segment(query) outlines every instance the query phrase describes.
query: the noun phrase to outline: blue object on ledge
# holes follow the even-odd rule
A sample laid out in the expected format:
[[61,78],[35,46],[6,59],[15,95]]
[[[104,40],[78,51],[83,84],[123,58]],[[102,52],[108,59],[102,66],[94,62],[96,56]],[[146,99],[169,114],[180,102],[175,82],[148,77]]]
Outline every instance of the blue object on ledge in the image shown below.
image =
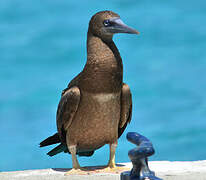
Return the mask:
[[148,157],[154,154],[156,152],[155,151],[152,144],[150,140],[143,136],[135,132],[129,132],[127,135],[127,140],[132,143],[138,146],[128,152],[128,155],[132,163],[133,167],[131,171],[129,173],[128,171],[126,172],[121,173],[121,180],[161,180],[160,178],[156,177],[154,172],[149,169],[148,162]]

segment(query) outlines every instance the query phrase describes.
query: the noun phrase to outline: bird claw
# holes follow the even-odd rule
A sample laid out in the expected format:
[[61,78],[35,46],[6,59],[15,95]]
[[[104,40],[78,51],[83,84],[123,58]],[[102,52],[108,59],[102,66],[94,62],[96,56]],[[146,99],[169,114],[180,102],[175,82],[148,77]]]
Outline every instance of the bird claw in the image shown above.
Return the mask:
[[65,176],[74,175],[87,175],[91,173],[87,172],[88,171],[84,168],[74,169],[74,168],[70,170],[65,173]]
[[127,170],[129,169],[122,166],[116,166],[116,165],[112,167],[108,166],[102,170],[107,173],[118,173],[122,172],[126,170]]

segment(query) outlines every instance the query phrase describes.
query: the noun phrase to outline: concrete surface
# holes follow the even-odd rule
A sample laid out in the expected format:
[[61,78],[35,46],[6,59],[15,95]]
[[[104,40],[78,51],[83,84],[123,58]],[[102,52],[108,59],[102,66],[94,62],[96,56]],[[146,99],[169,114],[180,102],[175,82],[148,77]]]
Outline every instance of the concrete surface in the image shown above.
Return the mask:
[[[186,162],[181,162],[175,161],[177,162],[163,161],[155,161],[149,162],[150,169],[154,171],[155,171],[157,177],[159,177],[165,180],[206,180],[206,160],[202,161]],[[90,180],[120,180],[120,174],[104,173],[95,173],[88,175],[76,175],[64,176],[65,172],[69,169],[63,169],[59,168],[61,169],[54,169],[32,170],[19,171],[11,172],[0,172],[0,180],[83,180],[81,179]],[[122,163],[123,166],[124,164],[127,168],[131,168],[131,163]]]

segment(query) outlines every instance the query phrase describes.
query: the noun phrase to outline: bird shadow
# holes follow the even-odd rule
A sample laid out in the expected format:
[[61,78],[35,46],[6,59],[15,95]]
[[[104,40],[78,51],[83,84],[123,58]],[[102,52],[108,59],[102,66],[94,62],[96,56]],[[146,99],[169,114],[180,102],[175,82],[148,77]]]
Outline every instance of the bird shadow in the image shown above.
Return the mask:
[[[109,167],[105,165],[102,165],[98,166],[88,166],[82,167],[82,171],[88,172],[86,171],[90,172],[95,171],[93,172],[98,171],[102,171],[106,168]],[[71,170],[73,168],[52,168],[53,171],[63,172],[67,172]],[[121,164],[116,164],[116,167],[125,167],[125,165]]]

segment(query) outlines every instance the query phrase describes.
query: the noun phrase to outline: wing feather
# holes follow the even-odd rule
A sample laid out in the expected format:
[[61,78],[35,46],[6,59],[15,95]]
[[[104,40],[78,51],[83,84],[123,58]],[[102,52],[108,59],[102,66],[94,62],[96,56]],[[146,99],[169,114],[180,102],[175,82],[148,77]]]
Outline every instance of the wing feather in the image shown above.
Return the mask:
[[120,137],[123,133],[125,129],[126,128],[128,123],[130,123],[132,115],[132,97],[129,86],[128,85],[124,83],[122,88],[121,97],[121,114],[118,130],[118,137]]
[[56,119],[57,123],[57,127],[60,138],[63,143],[67,142],[66,141],[66,132],[72,122],[76,112],[77,111],[80,100],[80,91],[78,87],[76,86],[72,87],[67,89],[63,91],[62,96],[61,98],[58,106]]

